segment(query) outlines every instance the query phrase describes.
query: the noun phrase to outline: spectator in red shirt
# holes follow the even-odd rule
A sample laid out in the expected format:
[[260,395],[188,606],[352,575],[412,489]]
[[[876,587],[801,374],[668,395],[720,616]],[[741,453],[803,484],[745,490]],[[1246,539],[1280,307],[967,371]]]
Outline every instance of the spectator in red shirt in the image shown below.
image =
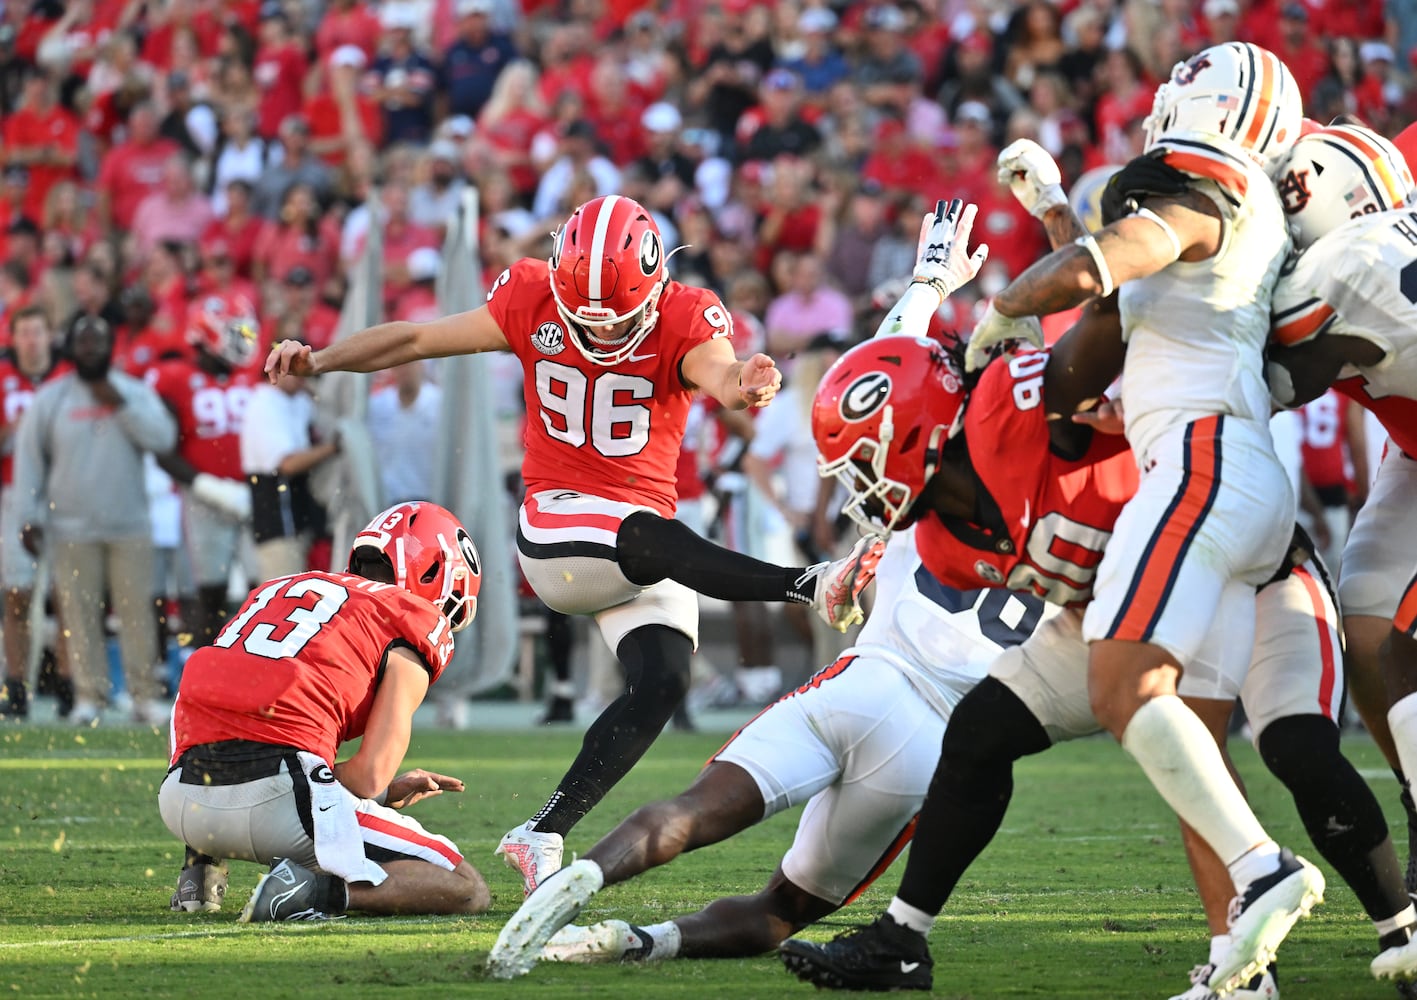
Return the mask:
[[25,214],[34,219],[41,219],[48,190],[59,180],[76,177],[79,125],[75,117],[57,103],[54,85],[42,71],[33,68],[26,73],[19,106],[5,119],[3,133],[7,163],[29,167],[29,182],[24,205]]
[[397,297],[410,286],[406,263],[413,251],[424,247],[437,249],[440,241],[437,230],[415,224],[409,217],[409,190],[406,182],[387,183],[381,193],[385,216],[383,242],[385,262],[384,289],[386,308],[390,308]]
[[139,255],[146,255],[158,242],[169,241],[186,244],[195,244],[214,218],[209,200],[194,187],[191,162],[185,153],[178,152],[170,156],[164,165],[162,186],[143,199],[134,215],[131,232]]
[[367,63],[375,58],[381,33],[379,18],[368,5],[357,0],[333,0],[324,13],[314,37],[316,56],[321,63],[325,63],[335,51],[344,46],[354,46],[362,51]]
[[1351,38],[1339,37],[1329,40],[1330,71],[1315,85],[1311,98],[1311,105],[1306,101],[1306,110],[1309,116],[1317,121],[1326,122],[1341,114],[1354,114],[1367,123],[1386,116],[1386,106],[1381,83],[1376,77],[1368,74],[1360,61],[1358,45]]
[[302,45],[292,36],[289,23],[278,5],[264,11],[260,26],[261,46],[257,49],[252,76],[261,93],[259,108],[259,132],[265,139],[275,138],[282,123],[287,117],[300,111],[303,100],[303,86],[309,68]]
[[509,174],[519,194],[525,198],[534,194],[539,178],[531,156],[532,138],[548,123],[549,113],[537,90],[538,74],[530,61],[519,60],[507,65],[498,76],[491,95],[478,117],[470,145],[480,153],[484,153]]
[[278,220],[267,221],[262,228],[254,249],[253,276],[259,283],[269,276],[284,275],[297,266],[304,266],[320,283],[337,265],[339,239],[332,223],[322,222],[315,192],[308,184],[296,183],[288,189],[282,202]]
[[1139,57],[1129,47],[1110,51],[1102,68],[1103,88],[1095,109],[1096,131],[1104,154],[1110,162],[1127,163],[1131,157],[1127,155],[1130,147],[1126,139],[1127,124],[1138,117],[1143,117],[1150,113],[1155,91],[1143,77],[1143,68]]
[[927,149],[910,135],[905,124],[899,118],[887,117],[876,126],[872,150],[861,170],[862,178],[873,182],[879,187],[893,193],[929,192],[935,189],[939,176],[933,151]]
[[644,155],[645,145],[639,122],[647,103],[642,91],[627,77],[618,55],[605,52],[597,62],[591,77],[591,89],[587,104],[587,112],[610,159],[618,166],[624,166]]
[[306,101],[304,111],[310,125],[310,152],[332,167],[339,167],[345,162],[352,145],[367,142],[376,147],[383,143],[383,114],[377,102],[359,90],[359,76],[367,62],[363,49],[353,45],[345,45],[335,50],[327,61],[326,86]]
[[1289,0],[1280,8],[1275,43],[1271,48],[1290,69],[1294,76],[1306,103],[1311,100],[1316,84],[1327,74],[1329,67],[1329,55],[1310,31],[1308,9],[1300,0]]
[[783,155],[772,164],[771,189],[757,231],[758,245],[754,263],[765,272],[772,266],[773,259],[783,250],[801,253],[814,250],[822,208],[815,198],[812,183],[813,168],[810,162]]
[[82,258],[91,246],[101,238],[101,232],[90,206],[84,204],[79,188],[74,182],[66,180],[54,185],[50,190],[42,220],[42,228],[46,238],[57,237],[62,243],[70,260],[76,261]]
[[148,10],[148,33],[143,41],[142,55],[145,61],[163,70],[182,68],[175,65],[173,54],[176,38],[183,33],[190,35],[202,58],[216,57],[223,26],[217,5],[196,0],[168,0],[164,3]]
[[203,240],[219,239],[225,243],[231,256],[236,273],[243,277],[250,277],[256,243],[264,221],[251,212],[251,185],[245,180],[237,179],[229,182],[226,188],[226,214],[212,221],[202,235]]
[[966,101],[959,106],[955,115],[955,135],[958,142],[953,154],[957,165],[951,179],[969,192],[969,199],[974,201],[992,188],[996,171],[997,148],[993,144],[994,122],[988,106],[978,101]]
[[[283,275],[280,293],[281,307],[275,329],[283,329],[292,322],[301,333],[301,339],[316,349],[329,345],[333,340],[339,320],[339,312],[318,298],[315,276],[307,268],[298,264]],[[276,337],[267,338],[272,342]]]
[[219,236],[209,236],[203,238],[199,245],[200,268],[194,280],[194,295],[198,297],[211,294],[223,294],[243,297],[251,303],[260,304],[259,290],[253,283],[237,274],[231,248],[227,241]]
[[151,102],[143,101],[133,107],[128,117],[128,139],[112,147],[103,158],[97,183],[99,198],[97,207],[99,219],[110,231],[129,232],[139,204],[146,196],[159,188],[162,182],[164,165],[172,154],[179,151],[177,144],[159,135],[156,109]]

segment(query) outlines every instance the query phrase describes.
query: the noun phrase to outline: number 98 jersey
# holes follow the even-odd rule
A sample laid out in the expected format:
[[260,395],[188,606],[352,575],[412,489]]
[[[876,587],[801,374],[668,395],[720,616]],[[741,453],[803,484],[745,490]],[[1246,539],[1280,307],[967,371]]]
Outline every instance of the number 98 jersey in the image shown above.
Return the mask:
[[333,765],[340,743],[363,735],[388,652],[397,646],[409,650],[424,662],[433,684],[445,669],[454,649],[448,621],[432,603],[397,587],[346,574],[309,572],[275,579],[252,593],[211,645],[197,650],[184,668],[172,721],[172,762],[191,746],[237,739],[309,750]]
[[547,489],[570,489],[608,499],[643,505],[672,518],[676,502],[675,473],[693,393],[681,382],[680,363],[691,349],[714,338],[732,336],[728,312],[714,292],[670,281],[658,302],[659,320],[649,336],[627,359],[609,368],[593,363],[573,343],[551,295],[548,262],[524,258],[502,274],[487,297],[489,310],[523,367],[526,419],[522,473],[528,496]]
[[1134,458],[1122,435],[1094,434],[1086,452],[1076,461],[1059,456],[1052,447],[1042,389],[1049,351],[1027,352],[989,365],[968,399],[962,427],[976,479],[978,524],[930,513],[916,525],[916,543],[925,566],[944,584],[966,590],[992,586],[1032,594],[1058,605],[1080,607],[1090,600],[1097,567],[1122,506],[1137,491],[1138,475]]

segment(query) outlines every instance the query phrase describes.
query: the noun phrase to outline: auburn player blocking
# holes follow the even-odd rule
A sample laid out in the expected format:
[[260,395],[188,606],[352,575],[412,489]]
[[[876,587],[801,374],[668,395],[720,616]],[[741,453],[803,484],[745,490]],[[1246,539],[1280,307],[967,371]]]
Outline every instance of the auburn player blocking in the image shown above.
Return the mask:
[[768,405],[782,382],[772,358],[760,353],[740,362],[733,354],[729,314],[715,293],[670,280],[661,235],[646,209],[631,199],[611,195],[579,206],[556,234],[550,260],[523,259],[504,271],[478,309],[425,323],[387,322],[312,354],[307,344],[275,344],[265,364],[268,375],[378,370],[426,358],[490,351],[512,351],[522,363],[527,417],[522,474],[527,487],[516,536],[521,567],[538,596],[555,611],[592,615],[625,669],[626,689],[587,730],[581,751],[543,809],[503,838],[497,852],[522,873],[527,894],[560,866],[564,835],[620,780],[651,745],[688,689],[690,656],[698,640],[696,591],[725,600],[790,601],[812,605],[826,621],[841,628],[861,615],[855,598],[871,577],[882,544],[866,538],[844,559],[812,567],[780,568],[719,548],[675,520],[675,472],[692,395],[699,390],[731,409]]
[[[480,582],[480,560],[468,533],[448,511],[431,503],[409,502],[385,510],[355,537],[346,573],[309,572],[278,578],[256,589],[213,643],[195,652],[185,667],[171,723],[171,767],[159,793],[159,810],[168,829],[186,845],[186,862],[170,907],[187,912],[218,910],[225,895],[228,858],[269,865],[240,916],[241,922],[326,919],[351,909],[374,913],[478,913],[490,904],[487,886],[453,843],[397,811],[430,795],[464,790],[461,780],[417,769],[396,775],[408,746],[413,714],[452,657],[455,634],[473,621]],[[336,762],[341,743],[363,737],[356,752]]]
[[[6,664],[4,689],[0,696],[0,718],[25,719],[29,712],[27,683],[31,642],[30,609],[38,562],[21,544],[13,489],[13,437],[21,416],[29,407],[39,386],[68,368],[53,360],[49,322],[43,308],[34,304],[16,311],[9,319],[13,350],[0,364],[0,459],[0,570],[4,588],[4,649]],[[73,706],[72,684],[66,676],[61,682],[61,715],[68,715],[64,705]]]
[[256,375],[247,369],[255,355],[258,328],[253,307],[244,296],[211,294],[195,302],[189,311],[186,337],[196,356],[160,362],[146,376],[179,423],[176,448],[157,459],[162,468],[183,488],[183,536],[197,591],[199,617],[190,624],[196,645],[204,645],[213,638],[225,619],[229,573],[238,552],[242,524],[250,518],[251,494],[241,468],[239,434]]

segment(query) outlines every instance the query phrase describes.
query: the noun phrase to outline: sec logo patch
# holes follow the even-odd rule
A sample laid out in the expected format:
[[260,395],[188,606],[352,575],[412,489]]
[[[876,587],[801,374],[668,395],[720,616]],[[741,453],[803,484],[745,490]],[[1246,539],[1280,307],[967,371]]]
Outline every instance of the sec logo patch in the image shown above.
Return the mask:
[[555,322],[547,322],[540,325],[531,339],[533,346],[541,353],[549,356],[561,353],[565,347],[564,341],[565,337],[562,327]]

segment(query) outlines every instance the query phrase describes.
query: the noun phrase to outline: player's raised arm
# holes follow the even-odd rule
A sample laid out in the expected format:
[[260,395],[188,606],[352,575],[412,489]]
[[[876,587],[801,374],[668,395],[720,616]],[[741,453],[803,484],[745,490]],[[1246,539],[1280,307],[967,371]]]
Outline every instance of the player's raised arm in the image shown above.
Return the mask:
[[266,374],[273,382],[282,374],[310,376],[332,371],[379,371],[417,360],[508,349],[507,339],[485,305],[475,309],[422,323],[395,321],[368,328],[317,352],[296,341],[282,341],[272,346],[265,365]]
[[977,208],[958,199],[937,202],[935,213],[923,217],[917,262],[911,282],[878,327],[875,336],[902,334],[924,335],[930,318],[951,293],[971,281],[987,258],[988,246],[981,243],[970,255],[968,245]]

